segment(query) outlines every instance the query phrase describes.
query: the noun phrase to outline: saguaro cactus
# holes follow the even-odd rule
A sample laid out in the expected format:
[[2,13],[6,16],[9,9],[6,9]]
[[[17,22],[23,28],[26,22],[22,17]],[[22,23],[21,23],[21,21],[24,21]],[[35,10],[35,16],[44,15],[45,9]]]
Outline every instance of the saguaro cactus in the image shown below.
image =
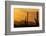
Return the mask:
[[27,16],[25,16],[25,25],[28,26],[28,13],[27,11]]
[[37,10],[36,15],[35,23],[36,21],[36,26],[39,26],[39,15],[38,17],[39,13]]

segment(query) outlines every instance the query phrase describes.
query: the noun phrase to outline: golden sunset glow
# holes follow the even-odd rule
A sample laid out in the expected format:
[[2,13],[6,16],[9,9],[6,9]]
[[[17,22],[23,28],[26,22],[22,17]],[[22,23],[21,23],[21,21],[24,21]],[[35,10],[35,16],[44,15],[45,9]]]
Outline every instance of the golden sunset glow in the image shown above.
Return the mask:
[[35,9],[31,8],[33,9],[27,8],[14,8],[14,20],[18,21],[25,20],[26,15],[27,17],[27,11],[29,15],[28,16],[28,21],[32,21],[35,22],[34,19],[35,17],[36,19],[37,14],[36,16],[36,11],[37,13],[38,9]]
[[36,16],[36,11],[37,13],[38,9],[28,8],[14,8],[14,22],[15,20],[18,21],[25,20],[26,15],[27,17],[27,11],[29,15],[28,16],[28,21],[34,21],[35,23],[34,18],[36,18],[37,14]]
[[14,8],[13,11],[14,16],[13,14],[14,23],[14,27],[38,27],[39,25],[39,9],[31,8]]

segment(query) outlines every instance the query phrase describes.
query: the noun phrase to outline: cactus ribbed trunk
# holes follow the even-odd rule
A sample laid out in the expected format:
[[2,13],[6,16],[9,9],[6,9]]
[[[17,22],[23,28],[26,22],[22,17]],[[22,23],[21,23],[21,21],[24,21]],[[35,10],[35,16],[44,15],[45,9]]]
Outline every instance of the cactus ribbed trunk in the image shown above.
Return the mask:
[[25,16],[25,25],[28,26],[28,13],[27,11],[27,16]]

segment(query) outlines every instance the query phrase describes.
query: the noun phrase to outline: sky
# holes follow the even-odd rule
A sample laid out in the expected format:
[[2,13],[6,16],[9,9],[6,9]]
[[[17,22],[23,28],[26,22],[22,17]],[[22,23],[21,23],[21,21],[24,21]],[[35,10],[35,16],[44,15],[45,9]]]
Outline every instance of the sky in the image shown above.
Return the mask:
[[25,20],[25,17],[27,17],[27,11],[28,13],[28,21],[32,21],[35,22],[34,19],[35,17],[36,19],[37,14],[36,16],[36,12],[40,9],[28,8],[14,8],[14,21],[17,20],[15,21],[20,21]]

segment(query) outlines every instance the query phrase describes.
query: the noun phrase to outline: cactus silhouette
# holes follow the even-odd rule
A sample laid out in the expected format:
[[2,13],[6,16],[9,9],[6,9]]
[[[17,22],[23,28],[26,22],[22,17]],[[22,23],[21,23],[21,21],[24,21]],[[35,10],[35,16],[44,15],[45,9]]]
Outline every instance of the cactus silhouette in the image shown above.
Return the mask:
[[36,23],[37,26],[39,26],[39,22],[38,20],[39,16],[37,15],[39,15],[37,10],[36,15],[36,17],[38,18],[34,19]]
[[[28,26],[28,13],[27,11],[27,16],[25,16],[25,25]],[[26,22],[26,20],[27,20],[27,21]]]

